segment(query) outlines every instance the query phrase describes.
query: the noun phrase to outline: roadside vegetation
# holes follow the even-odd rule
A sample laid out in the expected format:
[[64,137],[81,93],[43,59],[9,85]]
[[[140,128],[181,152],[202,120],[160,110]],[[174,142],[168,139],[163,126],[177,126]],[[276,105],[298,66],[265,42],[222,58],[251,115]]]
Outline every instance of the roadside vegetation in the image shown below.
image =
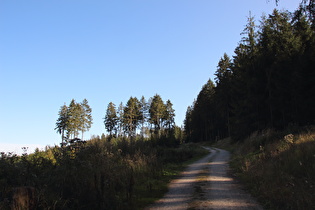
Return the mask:
[[55,129],[61,136],[61,146],[49,147],[44,151],[36,151],[32,154],[24,154],[20,156],[12,154],[0,153],[0,209],[141,209],[163,196],[167,189],[167,185],[171,179],[175,178],[190,160],[201,157],[207,153],[204,149],[191,143],[185,144],[185,136],[183,130],[174,123],[175,114],[170,100],[164,102],[158,94],[146,101],[143,96],[140,101],[135,97],[130,97],[125,106],[121,103],[117,110],[114,103],[109,102],[104,119],[104,124],[108,135],[95,136],[86,141],[78,138],[80,133],[83,138],[84,132],[89,130],[92,124],[91,108],[85,98],[82,103],[78,103],[73,99],[70,104],[61,106]]
[[[204,155],[205,151],[199,147],[189,144],[180,145],[179,141],[170,146],[166,146],[155,140],[117,138],[109,140],[96,137],[84,143],[75,143],[69,146],[48,148],[44,151],[37,151],[32,154],[20,156],[6,154],[2,153],[0,159],[0,182],[1,186],[0,193],[0,209],[10,209],[16,206],[23,207],[23,205],[36,209],[140,209],[162,196],[167,190],[167,183],[182,171],[185,161]],[[169,141],[170,139],[163,139]]]
[[315,205],[315,200],[314,196],[315,190],[315,127],[303,127],[305,128],[288,129],[284,131],[279,131],[267,130],[260,132],[255,132],[248,138],[244,142],[232,143],[227,139],[218,142],[215,146],[227,149],[233,153],[232,160],[230,164],[234,173],[246,187],[261,203],[267,209],[314,209]]

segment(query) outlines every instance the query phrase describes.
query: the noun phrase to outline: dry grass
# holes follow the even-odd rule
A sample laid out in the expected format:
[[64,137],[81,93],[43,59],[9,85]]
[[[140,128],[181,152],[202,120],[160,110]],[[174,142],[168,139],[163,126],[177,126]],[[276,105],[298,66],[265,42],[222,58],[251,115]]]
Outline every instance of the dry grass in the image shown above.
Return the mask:
[[312,127],[300,132],[291,133],[275,132],[270,130],[260,133],[256,133],[242,143],[232,145],[234,149],[233,161],[231,163],[235,173],[249,189],[264,205],[266,209],[315,209],[315,131]]

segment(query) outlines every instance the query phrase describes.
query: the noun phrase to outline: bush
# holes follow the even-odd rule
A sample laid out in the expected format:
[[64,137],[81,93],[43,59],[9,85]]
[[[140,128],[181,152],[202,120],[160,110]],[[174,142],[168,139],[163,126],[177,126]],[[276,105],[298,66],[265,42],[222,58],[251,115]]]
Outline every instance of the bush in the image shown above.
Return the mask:
[[[14,189],[18,188],[33,189],[36,197],[36,209],[136,209],[143,205],[138,202],[144,202],[144,198],[160,195],[160,193],[155,194],[156,192],[166,188],[163,181],[165,168],[163,164],[168,163],[175,163],[177,164],[197,155],[197,148],[190,145],[189,146],[170,143],[166,143],[169,139],[144,140],[140,138],[129,139],[125,138],[113,138],[109,141],[106,139],[95,138],[82,145],[70,145],[66,147],[54,147],[48,148],[43,152],[37,150],[34,154],[20,156],[1,154],[0,163],[0,182],[1,186],[0,191],[0,209],[10,209],[13,203]],[[159,183],[164,186],[158,185],[156,191],[153,190],[152,183]],[[172,145],[167,148],[166,145]]]

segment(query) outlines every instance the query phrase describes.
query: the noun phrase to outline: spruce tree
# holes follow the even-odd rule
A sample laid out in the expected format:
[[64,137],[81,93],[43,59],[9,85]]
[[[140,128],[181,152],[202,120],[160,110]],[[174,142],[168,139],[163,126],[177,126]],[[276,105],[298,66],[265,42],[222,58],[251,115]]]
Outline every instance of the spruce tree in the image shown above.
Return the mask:
[[230,123],[231,109],[232,91],[231,93],[232,87],[231,80],[232,76],[232,72],[231,68],[232,66],[232,62],[228,55],[225,53],[223,57],[220,60],[218,64],[217,70],[215,73],[216,78],[215,79],[216,83],[215,92],[215,98],[217,106],[217,109],[220,115],[221,119],[217,121],[218,125],[220,122],[219,129],[220,127],[222,137],[230,136]]
[[68,108],[66,105],[62,105],[59,112],[59,116],[57,120],[55,130],[57,130],[57,133],[61,134],[62,143],[60,144],[63,146],[65,142],[65,131],[67,130],[68,114]]
[[124,106],[122,102],[121,102],[118,107],[117,112],[117,128],[118,136],[122,136],[123,135],[124,123]]
[[72,99],[68,108],[68,112],[67,131],[67,138],[77,138],[79,134],[79,130],[83,127],[82,115],[83,111],[82,106],[73,99]]
[[82,131],[82,139],[83,141],[83,136],[84,132],[89,130],[91,127],[93,123],[92,112],[92,110],[88,103],[87,99],[84,99],[81,104],[82,110],[81,118],[82,124],[81,133]]
[[193,110],[195,102],[194,101],[193,105],[187,107],[187,109],[184,121],[184,129],[186,137],[186,138],[188,141],[192,139],[192,129],[193,125],[191,124],[193,123],[192,118]]
[[143,116],[141,112],[141,104],[137,98],[135,97],[130,97],[125,107],[124,108],[123,120],[124,122],[124,129],[128,134],[130,137],[134,137],[136,134],[136,130],[139,125],[139,124],[143,118]]
[[173,105],[170,100],[167,100],[165,106],[165,114],[164,118],[165,120],[164,125],[165,123],[165,128],[169,130],[170,131],[175,125],[174,116],[175,118],[175,110],[173,109]]
[[165,113],[166,108],[164,103],[160,95],[157,94],[152,98],[150,106],[149,111],[150,118],[149,119],[150,123],[154,126],[154,131],[159,135],[160,135],[160,131],[162,128],[163,123],[164,119]]
[[140,109],[142,116],[141,122],[139,123],[141,123],[140,134],[143,139],[144,135],[146,128],[146,124],[148,117],[149,106],[147,101],[146,103],[146,100],[144,96],[142,96],[140,100],[141,109]]
[[118,128],[117,129],[118,122],[118,118],[116,112],[117,114],[116,108],[114,103],[110,102],[108,105],[106,113],[104,120],[105,127],[108,132],[109,132],[111,138],[112,136],[113,138],[113,132],[116,135]]

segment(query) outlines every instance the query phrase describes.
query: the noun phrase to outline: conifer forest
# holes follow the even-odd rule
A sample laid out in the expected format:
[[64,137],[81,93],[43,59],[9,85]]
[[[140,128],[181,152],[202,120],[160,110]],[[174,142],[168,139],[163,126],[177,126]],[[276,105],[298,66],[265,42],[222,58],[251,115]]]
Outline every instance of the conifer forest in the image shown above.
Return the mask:
[[204,150],[196,144],[201,142],[214,143],[221,139],[230,138],[233,143],[242,142],[254,132],[261,132],[268,129],[279,131],[292,127],[302,127],[315,125],[315,1],[302,1],[300,8],[293,12],[275,10],[257,20],[250,15],[242,33],[242,37],[232,55],[223,54],[217,65],[214,82],[210,79],[204,84],[196,98],[187,109],[183,127],[175,125],[175,112],[171,100],[165,100],[158,94],[148,98],[131,97],[126,102],[104,104],[105,115],[98,117],[103,119],[104,132],[87,140],[84,134],[93,126],[92,111],[87,99],[77,103],[74,98],[68,103],[56,108],[56,123],[54,129],[60,136],[60,144],[53,147],[46,147],[45,151],[37,150],[31,154],[18,155],[4,152],[0,153],[0,209],[20,209],[24,205],[31,209],[142,209],[166,192],[169,179],[176,176],[174,166],[205,154]]
[[203,86],[196,99],[187,110],[184,124],[187,137],[193,141],[213,141],[230,136],[235,141],[239,141],[248,136],[253,132],[270,128],[280,130],[293,125],[303,126],[314,124],[315,116],[315,82],[315,32],[314,9],[307,12],[301,8],[293,13],[275,10],[269,15],[263,16],[257,26],[254,18],[250,16],[242,34],[244,35],[235,50],[235,54],[231,57],[227,53],[223,55],[218,63],[214,82],[210,80]]

